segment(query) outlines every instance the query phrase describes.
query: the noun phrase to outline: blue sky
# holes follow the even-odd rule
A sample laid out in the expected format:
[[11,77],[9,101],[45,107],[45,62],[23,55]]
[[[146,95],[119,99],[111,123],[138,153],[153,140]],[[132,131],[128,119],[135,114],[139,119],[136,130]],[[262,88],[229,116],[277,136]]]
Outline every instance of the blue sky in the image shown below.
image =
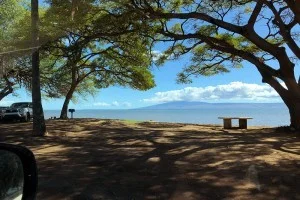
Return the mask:
[[[261,77],[256,69],[252,65],[245,63],[244,68],[238,69],[234,69],[229,73],[221,74],[210,77],[200,77],[194,80],[192,84],[176,84],[176,76],[187,63],[189,58],[185,57],[177,61],[171,61],[160,67],[153,66],[152,70],[155,76],[156,83],[156,87],[147,91],[139,91],[127,88],[117,87],[112,87],[100,90],[98,94],[92,97],[79,98],[77,103],[71,103],[69,108],[82,109],[127,109],[147,106],[172,101],[190,101],[221,102],[253,102],[257,103],[268,102],[282,102],[275,91],[266,84],[261,83]],[[31,101],[31,96],[23,90],[18,90],[18,96],[10,95],[1,101],[0,105],[9,105],[14,102],[19,101]],[[43,106],[45,110],[56,110],[61,108],[63,103],[63,99],[43,99]]]

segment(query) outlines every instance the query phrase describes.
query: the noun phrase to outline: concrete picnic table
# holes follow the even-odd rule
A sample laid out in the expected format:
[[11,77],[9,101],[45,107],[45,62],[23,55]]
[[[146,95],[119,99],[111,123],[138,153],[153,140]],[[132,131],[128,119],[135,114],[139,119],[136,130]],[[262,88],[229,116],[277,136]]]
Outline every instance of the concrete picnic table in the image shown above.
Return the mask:
[[239,127],[237,128],[243,129],[247,129],[247,120],[250,119],[254,119],[250,117],[218,117],[219,119],[223,119],[223,125],[224,129],[229,129],[233,128],[232,125],[232,119],[238,119],[239,121]]

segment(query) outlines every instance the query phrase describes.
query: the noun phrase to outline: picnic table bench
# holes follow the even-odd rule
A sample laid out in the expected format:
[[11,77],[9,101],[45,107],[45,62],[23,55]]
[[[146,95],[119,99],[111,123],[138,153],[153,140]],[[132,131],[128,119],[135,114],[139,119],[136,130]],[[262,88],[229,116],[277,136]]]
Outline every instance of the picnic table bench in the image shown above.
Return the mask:
[[231,129],[232,127],[232,119],[238,119],[239,121],[239,127],[237,128],[243,129],[247,129],[247,120],[250,119],[254,119],[250,117],[218,117],[219,119],[223,119],[223,123],[224,129]]

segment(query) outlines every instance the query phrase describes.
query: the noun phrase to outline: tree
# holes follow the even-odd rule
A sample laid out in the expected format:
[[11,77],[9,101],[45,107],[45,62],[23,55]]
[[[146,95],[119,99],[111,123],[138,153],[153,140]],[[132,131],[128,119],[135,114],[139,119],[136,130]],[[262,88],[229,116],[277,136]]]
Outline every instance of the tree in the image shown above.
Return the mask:
[[166,0],[129,0],[127,1],[118,1],[119,5],[119,9],[126,10],[136,16],[139,15],[139,19],[144,21],[147,25],[144,30],[144,34],[156,33],[152,40],[163,42],[172,42],[169,49],[165,51],[161,59],[162,62],[170,58],[177,59],[180,55],[187,54],[192,54],[191,64],[182,71],[178,77],[179,82],[190,82],[192,76],[206,75],[212,75],[220,73],[229,72],[231,67],[239,67],[246,61],[252,64],[260,74],[263,82],[268,84],[275,89],[289,109],[291,126],[299,131],[300,127],[300,79],[296,78],[295,68],[298,67],[297,62],[300,58],[299,35],[300,16],[299,1],[295,0],[278,0],[274,1],[266,0],[238,0],[220,1],[198,0],[194,1]]
[[40,80],[40,76],[39,65],[40,61],[39,56],[39,34],[38,36],[39,28],[39,19],[38,0],[31,0],[31,24],[32,44],[32,48],[34,48],[32,54],[32,92],[33,114],[33,135],[36,136],[44,136],[46,133],[46,127],[41,99]]
[[[51,57],[55,55],[56,59],[53,59],[57,62],[50,65],[56,68],[46,79],[44,87],[47,91],[48,96],[57,97],[64,96],[65,100],[61,112],[60,118],[65,119],[67,118],[68,105],[73,96],[74,93],[90,92],[93,93],[93,88],[99,89],[115,85],[128,86],[135,89],[144,90],[151,88],[155,85],[153,77],[149,69],[150,63],[150,59],[147,54],[147,49],[143,43],[139,42],[139,38],[127,35],[125,36],[109,37],[110,42],[98,41],[104,38],[99,38],[96,40],[88,40],[87,43],[83,42],[84,38],[78,37],[69,40],[68,44],[56,46],[60,50],[52,51],[53,55],[51,55],[51,51],[48,52]],[[135,40],[135,44],[128,44],[126,41],[130,39]],[[68,38],[73,37],[70,34]]]
[[[24,66],[19,58],[9,55],[11,56],[2,57],[3,70],[1,75],[0,86],[1,89],[0,94],[0,101],[5,97],[9,95],[9,94],[13,94],[16,95],[15,91],[17,87],[18,88],[22,87],[29,88],[31,84],[28,83],[31,81],[31,70],[25,67]],[[21,58],[24,59],[24,57],[22,54]],[[1,59],[0,57],[0,61],[1,63]]]
[[[130,29],[130,22],[125,18],[121,19],[102,11],[103,5],[97,5],[92,1],[81,1],[63,2],[49,1],[51,6],[45,16],[45,30],[47,25],[51,28],[53,24],[61,30],[55,32],[60,37],[44,46],[44,54],[47,60],[54,60],[50,64],[50,69],[48,75],[44,74],[45,83],[43,87],[47,95],[51,97],[66,97],[61,112],[60,119],[66,119],[70,100],[74,97],[74,93],[88,92],[93,93],[97,89],[104,88],[113,85],[128,86],[135,89],[144,90],[154,87],[154,80],[149,68],[151,59],[148,48],[149,46],[149,40],[145,38],[141,38]],[[42,38],[50,38],[54,36],[47,36],[47,33],[52,33],[55,31],[46,31]],[[45,66],[42,69],[49,69],[49,67]]]
[[18,71],[22,68],[16,67],[17,59],[20,54],[15,47],[14,42],[15,39],[14,34],[15,28],[19,22],[25,14],[25,11],[21,4],[22,0],[2,0],[0,3],[0,64],[0,101],[8,95],[13,93],[16,87],[23,85],[22,75],[25,75],[24,77],[28,78],[24,73],[23,74],[24,70]]

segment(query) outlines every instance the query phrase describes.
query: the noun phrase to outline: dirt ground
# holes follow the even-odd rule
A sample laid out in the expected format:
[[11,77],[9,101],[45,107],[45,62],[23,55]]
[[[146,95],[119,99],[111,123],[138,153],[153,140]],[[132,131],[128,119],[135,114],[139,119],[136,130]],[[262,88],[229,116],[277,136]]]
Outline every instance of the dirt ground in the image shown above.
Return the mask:
[[215,199],[229,200],[234,199],[258,199],[269,200],[300,199],[300,135],[296,133],[285,133],[271,128],[251,127],[247,130],[224,130],[221,126],[178,124],[147,122],[139,123],[114,120],[79,119],[67,121],[55,120],[47,121],[47,125],[49,134],[44,138],[30,137],[32,123],[0,123],[0,141],[5,142],[25,145],[33,151],[37,159],[39,178],[38,199],[48,200],[67,199],[76,199],[91,200],[96,199],[111,200],[132,200],[147,199],[151,200],[170,199],[174,200]]

